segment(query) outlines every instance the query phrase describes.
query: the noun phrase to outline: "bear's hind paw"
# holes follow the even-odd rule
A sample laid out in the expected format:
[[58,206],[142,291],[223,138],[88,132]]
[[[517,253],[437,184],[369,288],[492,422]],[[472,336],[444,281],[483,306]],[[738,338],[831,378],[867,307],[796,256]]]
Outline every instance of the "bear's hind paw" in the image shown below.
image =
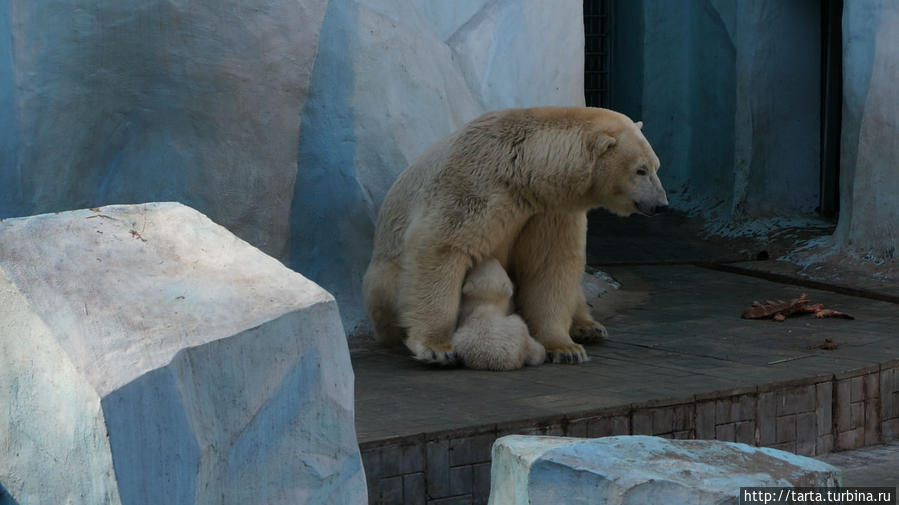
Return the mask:
[[434,348],[425,344],[411,345],[409,347],[413,354],[414,359],[430,364],[453,365],[457,363],[457,357],[455,351],[450,347],[444,348],[442,347]]
[[453,365],[457,364],[457,358],[454,351],[426,351],[425,353],[413,355],[416,360],[431,364],[448,365]]
[[608,337],[608,332],[602,324],[598,323],[592,323],[596,326],[584,326],[572,328],[570,335],[575,342],[583,344],[589,344],[601,342]]
[[589,361],[589,357],[583,347],[578,344],[571,344],[552,348],[548,347],[546,349],[547,362],[558,363],[577,364]]

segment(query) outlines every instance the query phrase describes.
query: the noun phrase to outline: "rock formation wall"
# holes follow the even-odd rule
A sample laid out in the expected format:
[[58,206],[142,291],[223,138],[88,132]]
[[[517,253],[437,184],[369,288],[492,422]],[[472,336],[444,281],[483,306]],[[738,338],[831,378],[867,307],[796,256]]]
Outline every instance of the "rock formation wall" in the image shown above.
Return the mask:
[[899,4],[889,0],[870,0],[862,2],[845,2],[843,21],[843,116],[841,146],[841,215],[834,237],[837,245],[843,252],[868,258],[876,262],[896,260],[899,245],[899,144],[896,140],[899,132]]
[[322,285],[336,296],[348,331],[364,320],[360,290],[378,207],[395,176],[430,144],[486,110],[517,106],[583,104],[583,25],[581,1],[505,0],[280,0],[179,2],[170,0],[11,0],[0,5],[0,218],[118,203],[175,200],[195,207],[246,240]]

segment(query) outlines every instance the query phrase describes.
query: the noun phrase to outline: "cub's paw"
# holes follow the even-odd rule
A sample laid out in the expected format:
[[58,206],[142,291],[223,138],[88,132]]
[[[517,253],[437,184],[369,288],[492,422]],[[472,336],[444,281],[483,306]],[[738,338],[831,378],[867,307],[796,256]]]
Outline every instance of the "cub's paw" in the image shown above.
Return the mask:
[[427,363],[433,364],[448,365],[456,364],[456,354],[449,343],[437,345],[431,344],[409,338],[406,343],[407,347],[412,351],[414,359]]
[[590,360],[582,345],[572,343],[571,345],[549,346],[546,347],[546,357],[548,362],[557,363],[577,364]]
[[547,354],[544,346],[532,338],[528,336],[525,342],[525,364],[532,366],[538,366],[547,361]]
[[582,326],[573,326],[570,333],[571,338],[577,343],[586,344],[597,343],[602,341],[608,337],[608,331],[603,325],[594,321]]

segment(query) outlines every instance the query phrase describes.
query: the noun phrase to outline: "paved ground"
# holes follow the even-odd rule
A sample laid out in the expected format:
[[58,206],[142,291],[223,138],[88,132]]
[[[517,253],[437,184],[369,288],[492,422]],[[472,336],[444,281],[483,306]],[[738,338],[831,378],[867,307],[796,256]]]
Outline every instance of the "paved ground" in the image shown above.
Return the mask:
[[817,264],[803,267],[782,261],[763,261],[737,262],[716,266],[722,270],[757,276],[780,282],[793,283],[799,282],[808,285],[825,284],[844,293],[899,303],[899,283],[886,276],[872,274],[870,264],[866,268],[853,265],[846,267],[839,264]]
[[[657,399],[689,398],[693,395],[853,370],[899,358],[899,337],[895,322],[899,320],[899,305],[805,288],[692,266],[636,266],[606,268],[632,293],[642,294],[646,303],[605,322],[612,336],[606,343],[587,348],[592,361],[579,365],[548,365],[501,373],[424,366],[410,359],[405,351],[382,349],[373,344],[355,343],[350,347],[356,376],[356,418],[360,442],[587,411]],[[856,321],[799,317],[782,322],[740,320],[740,312],[755,299],[796,297],[804,291],[813,302],[856,315]],[[831,351],[810,348],[830,337],[840,348]]]
[[[899,283],[886,282],[874,275],[852,274],[842,267],[822,267],[811,273],[781,262],[756,260],[779,257],[794,247],[798,240],[828,233],[829,229],[784,230],[771,239],[701,240],[703,223],[676,213],[650,218],[619,219],[600,212],[591,213],[588,240],[588,261],[613,274],[625,287],[608,304],[616,316],[603,319],[612,334],[607,342],[587,348],[592,361],[579,365],[547,365],[503,373],[430,367],[414,362],[404,349],[385,349],[371,343],[356,342],[350,346],[356,374],[357,433],[361,443],[405,436],[572,414],[660,399],[674,399],[808,377],[819,377],[870,366],[899,358]],[[899,486],[899,443],[894,443],[826,455],[820,458],[842,469],[845,486]],[[791,298],[804,292],[815,302],[856,315],[855,321],[801,317],[782,322],[740,320],[739,315],[754,299]],[[842,293],[810,288],[809,280],[840,287]],[[828,337],[840,345],[831,351],[812,348]],[[726,268],[729,272],[690,265],[699,263]]]
[[840,468],[843,472],[843,486],[899,487],[899,440],[890,444],[867,447],[861,449],[830,454],[818,458]]

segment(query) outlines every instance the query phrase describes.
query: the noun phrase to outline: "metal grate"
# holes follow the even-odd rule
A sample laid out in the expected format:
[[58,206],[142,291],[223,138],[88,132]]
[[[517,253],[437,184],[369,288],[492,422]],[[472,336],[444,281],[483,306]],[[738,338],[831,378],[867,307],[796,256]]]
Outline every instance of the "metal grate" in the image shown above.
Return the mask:
[[584,72],[585,100],[587,106],[608,107],[610,102],[609,70],[610,66],[610,24],[609,5],[611,0],[584,0],[583,5],[585,37],[585,65]]

